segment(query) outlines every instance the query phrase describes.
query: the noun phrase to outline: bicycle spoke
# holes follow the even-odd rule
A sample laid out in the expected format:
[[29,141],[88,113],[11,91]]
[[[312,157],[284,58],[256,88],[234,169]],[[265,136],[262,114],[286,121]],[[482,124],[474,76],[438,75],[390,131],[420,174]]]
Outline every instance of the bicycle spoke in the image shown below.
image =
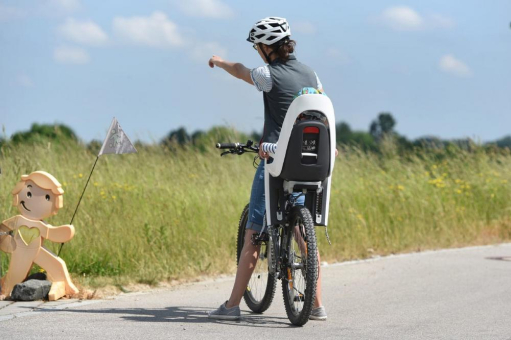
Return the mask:
[[[287,268],[288,272],[287,279],[287,284],[283,285],[284,289],[284,296],[286,311],[291,322],[296,325],[302,325],[307,322],[313,306],[316,284],[314,272],[317,271],[314,260],[316,257],[316,249],[314,227],[310,213],[306,208],[300,208],[296,207],[293,211],[290,220],[290,226],[287,232],[289,236],[287,243]],[[312,261],[309,266],[308,261]]]

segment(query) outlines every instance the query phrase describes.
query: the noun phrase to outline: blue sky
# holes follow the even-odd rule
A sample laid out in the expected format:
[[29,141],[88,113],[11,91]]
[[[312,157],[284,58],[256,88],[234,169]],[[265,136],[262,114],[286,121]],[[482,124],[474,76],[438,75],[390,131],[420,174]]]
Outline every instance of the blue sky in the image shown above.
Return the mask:
[[335,107],[337,120],[348,122],[354,129],[367,130],[371,121],[382,111],[392,112],[398,123],[397,130],[409,138],[431,135],[447,138],[471,137],[485,142],[511,134],[511,0],[474,1],[456,1],[272,1],[190,0],[103,1],[63,0],[16,1],[0,0],[0,123],[8,136],[17,131],[29,129],[31,123],[61,123],[71,126],[84,141],[103,138],[113,116],[117,117],[124,129],[132,139],[159,140],[171,130],[183,126],[190,131],[209,128],[214,125],[229,125],[246,132],[262,129],[263,117],[262,95],[249,85],[207,65],[208,58],[213,54],[254,67],[262,65],[262,60],[245,39],[253,23],[266,16],[285,16],[290,24],[293,38],[297,41],[297,58],[316,71]]

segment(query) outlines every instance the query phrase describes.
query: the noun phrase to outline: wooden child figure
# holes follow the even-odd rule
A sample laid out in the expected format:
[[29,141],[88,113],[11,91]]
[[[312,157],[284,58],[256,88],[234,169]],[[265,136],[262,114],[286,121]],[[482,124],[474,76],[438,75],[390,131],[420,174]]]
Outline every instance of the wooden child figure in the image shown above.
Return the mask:
[[3,221],[0,227],[0,231],[12,231],[12,235],[0,236],[0,250],[11,253],[11,258],[7,274],[1,281],[0,301],[11,295],[14,286],[25,279],[34,263],[46,270],[48,278],[53,283],[49,293],[49,300],[54,301],[65,295],[78,294],[78,290],[71,281],[65,262],[47,249],[42,245],[45,239],[55,242],[63,243],[73,238],[75,231],[73,225],[52,226],[42,220],[56,214],[63,205],[63,190],[60,183],[51,174],[41,171],[36,171],[28,175],[21,176],[21,180],[12,191],[13,197],[13,205],[17,207],[21,214]]

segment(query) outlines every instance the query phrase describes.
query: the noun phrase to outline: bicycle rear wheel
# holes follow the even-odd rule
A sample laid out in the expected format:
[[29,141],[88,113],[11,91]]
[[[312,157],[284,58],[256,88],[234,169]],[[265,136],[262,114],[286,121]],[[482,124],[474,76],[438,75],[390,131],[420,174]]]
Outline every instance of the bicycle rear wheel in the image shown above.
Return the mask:
[[282,284],[284,303],[287,315],[292,324],[299,326],[304,325],[308,320],[313,307],[316,291],[318,271],[317,246],[314,225],[311,214],[307,208],[300,206],[296,206],[291,212],[289,225],[286,229],[285,250],[287,261],[283,275]]
[[[260,247],[259,257],[256,266],[245,291],[244,295],[244,299],[249,309],[256,313],[262,313],[270,307],[274,297],[276,286],[276,279],[275,275],[268,272],[268,259],[267,255],[269,250],[267,248],[269,242],[263,242]],[[237,251],[237,263],[239,264],[240,255],[244,245],[246,226],[248,220],[249,210],[249,205],[247,204],[243,211],[240,219],[238,228]]]

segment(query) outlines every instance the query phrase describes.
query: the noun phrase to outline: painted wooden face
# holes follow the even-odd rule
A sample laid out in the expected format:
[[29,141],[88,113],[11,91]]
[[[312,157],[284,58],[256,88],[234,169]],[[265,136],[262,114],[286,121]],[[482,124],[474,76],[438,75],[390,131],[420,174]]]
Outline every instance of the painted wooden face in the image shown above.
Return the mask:
[[18,194],[18,209],[23,216],[30,219],[39,220],[49,217],[55,214],[57,209],[55,203],[57,198],[55,194],[53,194],[51,190],[38,187],[32,180],[27,180],[24,187]]

